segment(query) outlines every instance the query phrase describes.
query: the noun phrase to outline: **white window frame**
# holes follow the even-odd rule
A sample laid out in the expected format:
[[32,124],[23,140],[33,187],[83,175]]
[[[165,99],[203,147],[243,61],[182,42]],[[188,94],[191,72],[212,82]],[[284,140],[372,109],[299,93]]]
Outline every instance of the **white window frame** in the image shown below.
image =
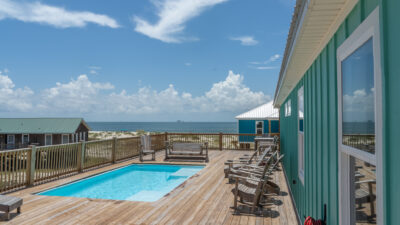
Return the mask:
[[[350,163],[351,157],[354,157],[374,165],[376,165],[376,214],[377,224],[383,225],[383,179],[382,156],[382,82],[380,44],[379,7],[377,7],[351,35],[337,50],[338,92],[338,150],[339,186],[339,221],[341,225],[350,224],[356,219],[352,218],[351,209],[351,205],[355,203],[350,202],[351,197],[350,192],[351,180],[350,171],[351,173]],[[342,84],[341,63],[344,60],[371,38],[373,38],[374,72],[375,100],[375,155],[342,144]]]
[[26,144],[29,144],[30,138],[29,134],[22,134],[21,137],[21,143],[24,144],[25,144],[24,141],[24,136],[27,135],[28,136],[28,140]]
[[80,141],[83,141],[83,132],[78,133],[80,134]]
[[47,146],[47,140],[49,135],[50,137],[50,145],[54,144],[53,143],[53,137],[52,139],[53,135],[51,134],[45,134],[45,141],[44,145]]
[[[10,144],[15,144],[15,135],[13,134],[8,134],[7,137],[7,145]],[[11,143],[9,143],[9,137],[13,136],[11,137],[13,137],[13,142]]]
[[[61,143],[63,144],[68,144],[70,142],[69,139],[69,134],[62,134],[61,137]],[[68,140],[66,143],[64,141],[64,136],[67,136]]]
[[[303,97],[303,131],[300,131],[300,113],[298,113],[298,158],[298,175],[299,179],[304,186],[304,167],[305,163],[304,150],[304,86],[300,86],[302,87],[298,90],[298,104],[299,104],[300,103],[299,98],[301,93]],[[298,106],[298,112],[300,108],[299,105]]]
[[291,99],[289,99],[285,104],[285,117],[287,117],[291,116]]
[[75,133],[75,142],[79,142],[79,134],[77,133]]
[[264,121],[260,120],[256,120],[255,123],[255,134],[259,134],[257,132],[257,123],[260,122],[262,123],[262,133],[260,134],[264,134]]

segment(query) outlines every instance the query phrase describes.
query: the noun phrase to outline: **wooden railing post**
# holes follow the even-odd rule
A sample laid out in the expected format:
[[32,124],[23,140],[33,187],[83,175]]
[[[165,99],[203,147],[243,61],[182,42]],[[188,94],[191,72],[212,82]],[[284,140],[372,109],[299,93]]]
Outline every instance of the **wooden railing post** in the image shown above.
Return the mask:
[[35,168],[36,162],[36,146],[32,144],[31,149],[28,153],[27,161],[28,165],[27,163],[26,179],[27,183],[28,186],[32,186],[34,183]]
[[77,169],[79,173],[82,172],[83,165],[82,164],[82,145],[78,145],[77,143],[78,150],[77,157]]
[[84,166],[85,154],[86,148],[85,141],[81,141],[78,152],[78,171],[79,173],[83,172]]
[[219,134],[219,150],[222,151],[223,147],[223,135],[221,131]]
[[168,141],[168,132],[165,132],[165,141]]
[[112,147],[112,162],[113,164],[116,163],[116,154],[117,138],[115,137],[113,138]]

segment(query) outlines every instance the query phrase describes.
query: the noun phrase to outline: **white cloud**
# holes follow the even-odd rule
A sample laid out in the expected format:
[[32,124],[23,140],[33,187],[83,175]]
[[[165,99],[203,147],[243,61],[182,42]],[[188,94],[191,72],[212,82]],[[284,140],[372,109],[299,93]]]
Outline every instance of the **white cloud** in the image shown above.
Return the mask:
[[343,97],[343,108],[344,112],[343,116],[343,120],[347,122],[352,121],[350,122],[359,121],[364,121],[369,120],[374,121],[374,90],[373,87],[369,93],[364,89],[355,90],[352,94],[345,94]]
[[281,55],[277,54],[273,54],[268,60],[261,62],[256,62],[258,61],[253,62],[249,62],[249,64],[256,65],[260,65],[258,66],[250,66],[250,68],[261,70],[271,70],[279,68],[276,66],[265,66],[271,64],[281,59]]
[[95,83],[90,81],[87,75],[80,75],[76,80],[72,80],[68,83],[64,84],[60,83],[56,83],[56,86],[45,90],[41,93],[39,104],[38,108],[42,110],[48,110],[64,112],[72,111],[79,112],[93,112],[98,106],[102,104],[101,91],[114,89],[113,85],[109,83]]
[[225,80],[213,84],[211,88],[202,95],[198,96],[194,96],[190,93],[186,92],[179,92],[171,83],[166,89],[159,91],[155,90],[150,87],[142,87],[137,92],[129,93],[125,89],[118,93],[113,92],[114,86],[110,83],[101,83],[93,82],[85,75],[81,75],[77,78],[65,83],[57,83],[54,87],[46,89],[35,95],[29,88],[23,89],[15,89],[14,85],[9,77],[5,76],[0,76],[0,94],[7,91],[12,93],[7,95],[1,94],[0,103],[4,104],[8,99],[2,96],[12,96],[13,100],[10,105],[25,103],[29,105],[5,109],[9,112],[21,112],[30,109],[30,114],[66,116],[72,115],[77,116],[82,116],[82,114],[104,118],[108,116],[145,116],[152,115],[157,118],[160,115],[170,115],[194,113],[211,113],[228,112],[237,113],[262,104],[272,99],[262,92],[255,92],[245,85],[243,76],[229,71]]
[[32,90],[26,87],[22,89],[18,88],[16,89],[13,82],[7,75],[3,75],[0,70],[0,111],[16,111],[25,112],[31,109],[32,107],[31,101],[34,94]]
[[279,67],[271,66],[257,66],[259,67],[255,67],[255,69],[262,70],[271,70],[276,69]]
[[274,54],[276,55],[271,56],[267,62],[274,62],[278,60],[278,58],[279,60],[281,56],[278,54]]
[[268,60],[261,62],[256,61],[254,62],[248,62],[251,64],[256,65],[265,64],[269,64],[274,62],[280,59],[281,57],[281,55],[277,54],[275,54],[271,56]]
[[155,6],[157,10],[157,15],[159,19],[156,23],[152,24],[146,20],[135,15],[132,20],[136,23],[135,31],[143,34],[151,38],[157,39],[167,43],[179,43],[188,40],[193,40],[196,38],[190,38],[183,36],[183,30],[184,32],[186,22],[195,17],[200,15],[203,11],[218,4],[228,1],[228,0],[156,0],[151,1]]
[[191,66],[193,64],[188,62],[184,64],[186,65],[184,66]]
[[258,41],[252,36],[241,36],[237,37],[232,37],[229,39],[236,41],[240,41],[242,45],[246,46],[250,46],[257,45],[258,43]]
[[30,22],[50,25],[56,27],[60,28],[79,27],[85,27],[89,23],[93,23],[102,26],[113,28],[118,28],[119,26],[116,20],[106,15],[100,14],[96,14],[91,12],[85,11],[69,11],[63,8],[48,5],[37,2],[28,2],[4,0],[0,0],[0,20],[7,19],[7,18],[19,20],[25,22]]
[[87,68],[91,69],[89,71],[89,73],[93,75],[97,75],[99,71],[100,69],[101,71],[101,67],[97,66],[90,66]]

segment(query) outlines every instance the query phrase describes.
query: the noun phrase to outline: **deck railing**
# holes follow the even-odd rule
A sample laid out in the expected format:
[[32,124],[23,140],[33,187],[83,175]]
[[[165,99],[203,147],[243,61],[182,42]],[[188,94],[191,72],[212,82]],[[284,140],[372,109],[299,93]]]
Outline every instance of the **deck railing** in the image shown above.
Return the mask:
[[[31,146],[28,148],[5,151],[0,151],[0,193],[53,180],[69,175],[73,175],[94,168],[138,156],[140,148],[140,137],[130,137],[126,138],[118,138],[58,145],[46,146]],[[151,135],[151,139],[154,150],[163,150],[165,147],[165,141],[180,142],[192,142],[201,143],[208,142],[209,149],[220,150],[248,150],[254,148],[254,138],[258,135],[252,134],[196,133],[164,133]]]

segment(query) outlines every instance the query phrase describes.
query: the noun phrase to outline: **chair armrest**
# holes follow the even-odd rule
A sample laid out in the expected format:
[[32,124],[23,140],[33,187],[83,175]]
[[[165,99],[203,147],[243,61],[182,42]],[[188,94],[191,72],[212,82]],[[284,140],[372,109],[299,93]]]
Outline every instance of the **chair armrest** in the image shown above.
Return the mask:
[[357,184],[369,183],[376,184],[376,180],[362,180],[364,181],[360,181],[354,182]]
[[242,180],[249,180],[257,182],[261,182],[259,181],[263,182],[264,180],[260,178],[261,179],[256,179],[249,177],[245,177],[231,174],[230,176],[229,174],[229,178],[231,179]]

